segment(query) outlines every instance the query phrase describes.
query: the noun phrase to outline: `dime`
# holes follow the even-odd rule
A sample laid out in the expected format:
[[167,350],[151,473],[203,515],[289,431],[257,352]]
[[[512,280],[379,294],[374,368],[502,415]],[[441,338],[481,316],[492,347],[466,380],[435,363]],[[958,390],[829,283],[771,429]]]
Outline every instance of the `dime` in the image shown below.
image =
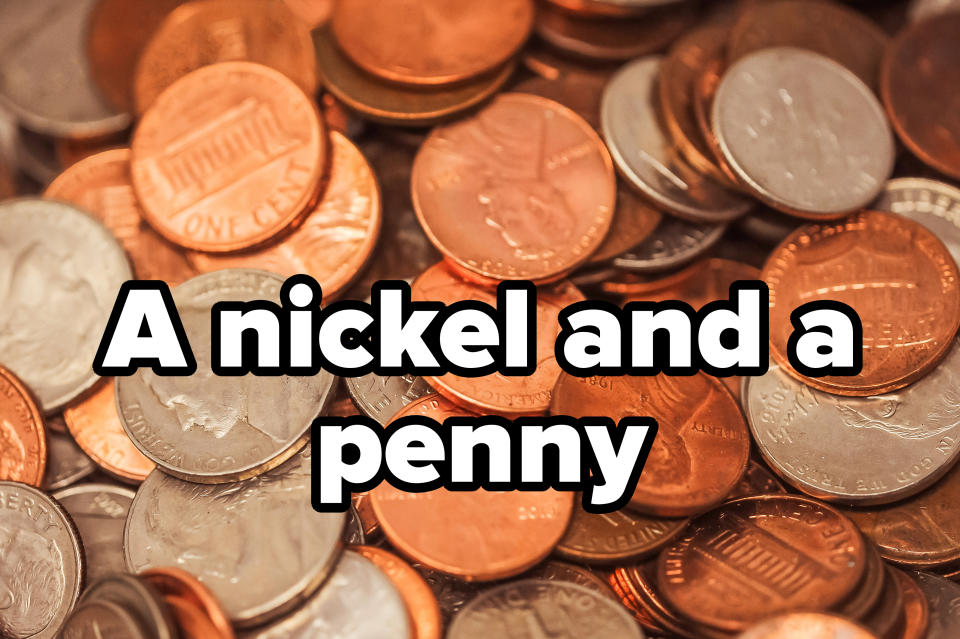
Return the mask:
[[883,109],[869,88],[854,74],[829,58],[801,49],[784,47],[760,50],[742,58],[730,67],[718,87],[710,115],[722,154],[739,179],[756,197],[784,212],[815,219],[834,218],[866,206],[880,193],[893,168],[895,146]]
[[133,572],[175,565],[196,576],[217,598],[233,624],[247,628],[281,615],[308,599],[324,580],[337,558],[345,516],[341,513],[317,513],[311,508],[308,491],[311,473],[310,447],[283,465],[252,480],[214,486],[184,482],[156,470],[143,482],[131,507],[124,535],[124,551],[127,569]]
[[434,129],[416,156],[411,179],[414,207],[424,230],[439,250],[462,268],[486,278],[548,281],[558,278],[586,260],[601,244],[611,224],[616,194],[615,178],[610,157],[597,133],[574,112],[553,101],[528,94],[510,93],[501,95],[472,118]]
[[106,227],[70,204],[33,198],[6,201],[0,205],[0,225],[4,230],[4,242],[0,252],[0,280],[8,283],[0,297],[0,361],[20,377],[36,396],[45,413],[52,413],[93,385],[99,379],[92,371],[91,364],[120,285],[133,277],[123,249]]
[[0,445],[0,481],[15,481],[39,487],[44,480],[48,457],[46,434],[43,418],[34,402],[30,393],[12,372],[0,366]]
[[663,219],[663,215],[650,206],[620,179],[618,181],[616,207],[610,229],[605,239],[589,259],[590,264],[608,261],[643,243],[652,235]]
[[103,636],[112,639],[148,639],[148,635],[144,633],[133,614],[116,604],[106,601],[89,601],[78,606],[71,614],[64,625],[61,636],[65,639],[98,639]]
[[926,573],[915,573],[914,575],[928,602],[930,619],[927,639],[951,639],[960,633],[960,614],[958,614],[958,605],[960,605],[960,585],[937,576]]
[[[891,214],[866,210],[839,222],[807,225],[794,232],[769,256],[761,275],[770,288],[770,342],[772,358],[792,376],[817,389],[835,394],[865,396],[891,392],[908,384],[932,370],[945,356],[960,323],[960,292],[957,267],[943,243],[927,229],[916,222]],[[844,376],[804,377],[789,367],[786,352],[788,339],[793,330],[789,315],[802,304],[827,298],[849,305],[860,317],[863,327],[863,371],[855,377]]]
[[68,513],[78,529],[82,541],[87,562],[87,581],[92,583],[109,574],[124,571],[124,561],[122,551],[123,529],[129,508],[135,494],[132,490],[108,484],[89,483],[60,490],[52,495]]
[[572,561],[594,564],[612,564],[626,560],[639,561],[659,551],[671,542],[689,524],[689,518],[671,519],[647,517],[622,510],[604,514],[591,514],[575,506],[570,524],[556,549],[557,554]]
[[68,486],[88,476],[96,470],[96,466],[93,461],[83,453],[70,436],[48,429],[47,447],[48,451],[48,456],[43,483],[43,489],[47,491],[54,491]]
[[921,178],[898,178],[889,181],[879,196],[869,207],[873,210],[894,213],[918,222],[935,234],[947,247],[956,262],[960,262],[960,189],[943,182]]
[[297,229],[278,242],[250,253],[223,256],[214,254],[193,252],[189,254],[190,261],[201,273],[228,268],[259,268],[286,276],[302,273],[312,276],[321,285],[324,300],[333,300],[353,281],[370,257],[379,236],[382,215],[379,188],[372,169],[360,151],[341,133],[335,131],[330,134],[332,163],[328,184],[320,200]]
[[930,621],[930,606],[923,591],[915,579],[903,571],[895,570],[894,574],[902,590],[904,603],[904,620],[903,639],[926,639]]
[[[659,557],[658,580],[665,597],[678,613],[708,627],[729,631],[741,631],[770,615],[797,610],[825,610],[845,599],[860,582],[866,563],[865,544],[855,526],[838,512],[813,500],[794,496],[779,495],[744,498],[730,502],[694,521],[686,533]],[[756,566],[757,557],[764,557],[763,571]]]
[[960,118],[957,114],[960,103],[960,52],[955,45],[960,26],[960,12],[950,12],[915,24],[902,31],[886,53],[881,76],[881,95],[894,128],[903,143],[924,163],[955,179],[960,179]]
[[[317,88],[316,62],[313,54],[309,32],[304,24],[298,21],[283,3],[254,0],[200,0],[175,9],[163,20],[144,48],[138,60],[133,83],[133,94],[137,113],[142,115],[169,86],[196,69],[217,63],[232,61],[244,61],[262,64],[285,75],[309,96],[313,96]],[[292,129],[293,125],[284,122],[288,115],[277,115],[277,120]],[[211,111],[217,115],[225,109]]]
[[617,421],[624,416],[648,415],[658,421],[659,429],[630,502],[630,508],[642,513],[664,517],[682,517],[701,512],[722,502],[737,486],[745,472],[749,456],[750,440],[746,424],[736,400],[720,381],[701,373],[687,377],[656,376],[619,378],[600,376],[582,378],[563,373],[556,385],[550,409],[552,414],[579,417],[602,415]]
[[371,373],[360,377],[345,377],[347,387],[353,400],[363,413],[385,426],[390,423],[398,412],[411,403],[435,391],[422,377],[409,375],[395,376],[382,376]]
[[404,600],[391,581],[374,563],[354,551],[344,551],[335,569],[319,591],[297,610],[287,616],[265,626],[239,633],[239,639],[339,639],[348,635],[352,639],[416,639]]
[[[168,239],[189,249],[228,253],[268,241],[304,215],[317,192],[319,181],[327,163],[326,131],[314,102],[284,75],[267,67],[249,62],[226,62],[197,69],[173,83],[156,101],[142,119],[132,139],[132,181],[148,222]],[[193,4],[181,8],[192,10]]]
[[797,612],[769,619],[752,627],[746,632],[740,635],[737,639],[877,639],[872,633],[855,623],[838,616],[822,613]]
[[175,599],[182,603],[174,606],[174,615],[183,627],[182,616],[190,615],[189,608],[198,611],[207,622],[215,634],[207,634],[201,635],[188,633],[188,637],[200,639],[212,638],[225,639],[232,639],[234,633],[231,625],[219,603],[210,591],[199,581],[188,573],[177,568],[168,567],[142,571],[138,576],[151,586],[170,604]]
[[533,23],[534,6],[532,0],[501,0],[495,3],[465,3],[458,0],[423,0],[413,4],[400,0],[342,0],[335,5],[332,20],[332,30],[338,44],[353,62],[369,73],[387,80],[412,85],[441,85],[464,81],[500,66],[513,56],[528,37]]
[[52,639],[59,636],[60,629],[80,595],[85,565],[81,542],[69,517],[60,505],[40,491],[20,483],[0,481],[0,591],[3,595],[0,611],[0,629],[14,637],[30,637],[36,639]]
[[222,483],[248,478],[275,467],[295,454],[308,440],[310,423],[323,410],[333,393],[335,378],[325,370],[314,376],[216,376],[210,369],[210,317],[212,305],[220,301],[270,300],[279,303],[279,292],[284,280],[280,276],[252,269],[231,269],[198,276],[174,289],[173,298],[198,364],[197,372],[189,376],[160,376],[147,369],[140,369],[134,376],[116,378],[117,404],[124,429],[137,448],[166,472],[186,480],[207,483]]
[[533,636],[548,636],[560,639],[605,639],[611,637],[622,639],[643,639],[644,635],[625,610],[607,597],[575,584],[556,581],[534,580],[521,580],[493,588],[482,593],[466,606],[454,619],[447,635],[448,639],[479,639],[490,636],[508,636],[512,628],[523,628]]
[[370,546],[359,546],[351,549],[356,553],[370,561],[388,577],[400,594],[412,619],[413,630],[412,635],[413,639],[441,639],[443,625],[441,612],[436,598],[427,583],[415,569],[395,555],[382,549]]
[[664,216],[651,235],[641,243],[613,260],[613,265],[629,271],[641,273],[654,273],[671,270],[688,263],[707,252],[716,245],[726,230],[726,225],[720,224],[692,223],[670,216]]
[[134,616],[140,627],[151,629],[151,639],[177,639],[176,625],[172,616],[157,592],[152,587],[130,574],[115,573],[105,576],[89,585],[81,600],[81,604],[96,601],[105,601],[119,606]]

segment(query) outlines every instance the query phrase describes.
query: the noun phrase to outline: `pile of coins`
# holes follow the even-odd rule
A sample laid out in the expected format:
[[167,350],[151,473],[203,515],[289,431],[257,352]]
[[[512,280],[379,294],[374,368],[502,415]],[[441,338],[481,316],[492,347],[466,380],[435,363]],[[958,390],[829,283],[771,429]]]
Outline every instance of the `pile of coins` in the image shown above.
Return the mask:
[[[0,5],[0,637],[158,639],[473,639],[490,636],[518,639],[952,639],[960,635],[960,466],[960,272],[960,2],[945,0],[842,3],[831,0],[496,0],[34,0]],[[409,280],[414,300],[495,302],[497,282],[523,278],[537,283],[537,370],[529,377],[393,376],[215,376],[210,365],[210,309],[220,300],[277,300],[285,277],[306,272],[322,285],[324,300],[366,299],[377,279]],[[612,514],[588,514],[571,492],[402,491],[385,484],[355,498],[350,513],[317,513],[310,507],[311,424],[316,416],[359,414],[386,424],[402,416],[651,416],[660,428],[629,506]],[[731,282],[761,278],[770,287],[770,372],[754,378],[570,376],[553,355],[560,310],[586,298],[615,302],[681,300],[696,308],[727,295]],[[134,277],[168,282],[198,366],[191,376],[97,377],[90,367],[120,284]],[[840,300],[862,318],[863,370],[858,376],[806,377],[787,358],[793,308],[817,300]]]

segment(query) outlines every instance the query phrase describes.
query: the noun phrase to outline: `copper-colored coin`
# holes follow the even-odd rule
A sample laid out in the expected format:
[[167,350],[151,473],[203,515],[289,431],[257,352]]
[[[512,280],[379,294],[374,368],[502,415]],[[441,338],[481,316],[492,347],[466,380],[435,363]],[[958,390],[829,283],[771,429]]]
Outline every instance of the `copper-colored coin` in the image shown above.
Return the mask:
[[870,632],[854,622],[832,614],[805,612],[798,612],[781,616],[761,622],[737,638],[740,639],[879,639]]
[[572,110],[596,130],[600,130],[600,108],[603,89],[611,76],[610,72],[585,70],[581,72],[560,74],[556,78],[532,77],[516,85],[515,90],[521,93],[527,93],[540,96],[554,101]]
[[124,132],[124,134],[84,139],[58,138],[53,141],[54,150],[57,161],[62,168],[66,169],[86,158],[117,147],[125,146],[128,132]]
[[42,484],[47,461],[46,435],[43,418],[29,391],[13,373],[4,367],[0,367],[0,481],[15,481],[38,487]]
[[248,61],[262,64],[283,73],[311,97],[317,90],[316,62],[308,29],[280,0],[196,0],[176,9],[165,18],[144,49],[137,65],[134,81],[133,92],[137,112],[142,115],[164,90],[189,73],[204,66],[227,61]]
[[280,241],[255,252],[224,256],[193,252],[189,254],[190,262],[202,272],[230,268],[257,268],[288,276],[300,273],[308,274],[320,283],[325,301],[337,297],[357,276],[370,257],[377,242],[381,225],[381,203],[377,179],[363,154],[340,132],[331,132],[332,155],[329,182],[319,202],[298,228]]
[[[571,518],[574,493],[549,490],[535,492],[450,491],[443,489],[422,493],[405,493],[384,482],[370,493],[375,512],[385,534],[393,546],[412,559],[433,569],[471,581],[488,581],[517,575],[537,564],[550,553],[560,540]],[[394,419],[412,415],[425,416],[440,422],[449,417],[467,415],[465,411],[438,395],[429,395],[405,407]]]
[[602,415],[617,420],[626,416],[650,416],[657,420],[659,429],[629,506],[640,512],[666,517],[681,517],[701,512],[722,502],[738,485],[746,469],[749,455],[750,441],[746,423],[736,400],[721,382],[702,373],[691,376],[599,377],[577,378],[563,372],[554,390],[550,413],[578,417]]
[[960,179],[960,48],[956,45],[960,32],[960,13],[954,12],[916,23],[902,32],[891,46],[884,61],[881,77],[881,94],[894,128],[902,141],[924,163],[956,179]]
[[549,3],[557,7],[585,17],[610,17],[617,18],[641,16],[652,8],[661,5],[666,5],[677,0],[668,0],[661,2],[640,2],[636,3],[624,2],[606,2],[602,0],[548,0]]
[[139,578],[148,583],[166,600],[177,598],[201,613],[203,619],[208,622],[213,634],[198,634],[189,627],[184,627],[189,639],[233,639],[234,633],[230,622],[217,600],[207,587],[190,574],[178,568],[168,567],[144,570],[138,574]]
[[877,636],[883,639],[900,639],[899,631],[903,623],[904,611],[904,604],[903,595],[899,581],[895,575],[895,569],[890,566],[884,566],[884,586],[882,594],[878,602],[870,612],[860,620],[863,626],[869,629]]
[[691,639],[722,639],[718,634],[709,628],[701,627],[694,628],[692,623],[688,619],[679,617],[664,599],[657,582],[657,564],[656,559],[631,566],[626,570],[625,578],[630,593],[644,610],[654,619],[657,624],[671,633]]
[[13,176],[10,167],[5,159],[0,159],[0,200],[14,197],[17,193],[17,191]]
[[228,635],[221,633],[203,613],[200,609],[182,597],[172,596],[164,596],[163,600],[173,617],[177,625],[181,639],[222,639],[231,638],[235,636],[232,632]]
[[612,160],[596,131],[574,112],[553,101],[528,94],[509,93],[499,96],[474,117],[435,129],[416,156],[412,176],[413,201],[419,219],[429,237],[444,254],[464,268],[487,278],[550,280],[584,262],[600,246],[610,226],[615,203],[616,189]]
[[[550,405],[552,391],[561,372],[554,353],[555,340],[559,332],[558,313],[567,306],[584,299],[572,284],[562,282],[558,284],[538,289],[537,304],[537,319],[536,370],[531,376],[509,377],[496,373],[480,377],[463,377],[453,374],[423,377],[429,384],[448,399],[460,405],[484,414],[511,416],[539,414],[545,413]],[[441,263],[431,267],[416,279],[412,286],[412,300],[436,301],[448,304],[463,300],[474,300],[496,305],[496,290],[472,284],[459,278]]]
[[74,203],[92,213],[119,238],[132,262],[136,276],[140,279],[160,279],[172,286],[181,283],[196,274],[182,253],[155,232],[146,222],[131,182],[129,149],[115,149],[96,154],[76,163],[58,176],[46,189],[44,196]]
[[532,0],[500,0],[496,2],[463,2],[459,0],[422,0],[412,3],[405,0],[340,0],[334,9],[332,29],[339,45],[355,64],[372,74],[391,81],[414,85],[441,85],[463,81],[501,66],[517,52],[527,38],[532,26],[534,9]]
[[643,242],[652,235],[664,216],[635,193],[623,180],[618,179],[616,207],[610,229],[601,244],[590,258],[591,263],[608,261]]
[[334,0],[284,0],[287,7],[312,29],[326,24],[329,20],[332,14],[334,4]]
[[904,610],[904,617],[902,639],[924,639],[927,635],[930,620],[929,609],[929,604],[923,591],[911,576],[901,570],[892,570],[893,574],[897,580],[903,596]]
[[709,258],[698,262],[668,277],[642,283],[637,282],[628,288],[630,292],[625,295],[625,301],[651,301],[678,300],[686,302],[695,309],[699,309],[710,302],[721,299],[729,299],[729,285],[741,280],[760,280],[760,270],[748,264],[721,258]]
[[703,63],[701,73],[693,83],[692,92],[692,102],[695,119],[699,130],[712,159],[725,177],[728,183],[739,185],[739,181],[723,154],[717,137],[712,127],[711,118],[712,105],[721,80],[725,65],[719,56]]
[[591,514],[575,505],[571,522],[556,550],[559,555],[574,561],[602,565],[628,560],[640,560],[660,550],[672,541],[685,527],[689,520],[685,518],[673,519],[647,517],[624,510],[603,514]]
[[747,469],[741,480],[730,495],[730,499],[767,494],[786,494],[787,490],[778,478],[760,462],[751,459],[748,463]]
[[215,252],[235,251],[265,242],[289,226],[308,210],[327,162],[326,133],[315,105],[295,84],[274,69],[248,62],[227,62],[200,68],[172,84],[158,99],[143,118],[132,140],[132,180],[148,222],[165,237],[187,248]]
[[797,610],[826,610],[847,598],[859,584],[864,573],[867,555],[864,542],[855,526],[837,511],[812,499],[785,495],[743,498],[733,501],[695,520],[684,535],[661,555],[658,564],[658,581],[665,597],[678,613],[708,627],[728,631],[741,631],[770,615]]
[[[761,275],[770,288],[770,342],[772,358],[789,373],[814,388],[835,394],[861,396],[880,394],[903,387],[932,369],[945,355],[960,324],[960,292],[957,267],[944,244],[921,224],[893,214],[865,211],[838,222],[807,225],[796,230],[770,255]],[[835,300],[849,305],[858,313],[863,325],[863,371],[857,376],[806,377],[793,370],[787,359],[787,342],[793,330],[789,315],[800,305],[817,300]]]
[[441,639],[443,624],[441,612],[437,599],[427,583],[414,568],[395,555],[378,547],[368,546],[353,546],[351,549],[374,563],[390,580],[397,589],[403,599],[410,614],[414,630],[413,639]]
[[141,483],[156,465],[144,456],[134,445],[124,431],[117,411],[113,379],[108,379],[100,384],[95,390],[64,410],[64,420],[71,435],[83,451],[106,472],[120,480],[132,483]]

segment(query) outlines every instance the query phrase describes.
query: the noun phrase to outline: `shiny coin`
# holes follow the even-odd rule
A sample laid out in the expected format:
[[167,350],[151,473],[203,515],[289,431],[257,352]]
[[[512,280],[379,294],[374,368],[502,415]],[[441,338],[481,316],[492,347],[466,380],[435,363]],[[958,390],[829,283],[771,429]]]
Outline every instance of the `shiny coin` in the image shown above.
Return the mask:
[[141,628],[149,628],[151,632],[151,639],[177,639],[177,632],[173,617],[156,591],[150,586],[131,574],[113,573],[89,584],[80,604],[96,601],[106,601],[117,605],[133,615]]
[[626,270],[641,273],[654,273],[671,270],[688,263],[707,252],[718,243],[727,228],[723,224],[695,224],[670,216],[664,216],[659,224],[648,238],[638,245],[616,257],[613,261],[614,266]]
[[[121,246],[107,228],[75,207],[65,203],[29,198],[0,203],[0,225],[4,230],[4,244],[0,251],[0,279],[8,283],[0,299],[0,361],[18,375],[37,397],[44,412],[52,413],[94,384],[98,378],[92,371],[91,365],[120,285],[132,277],[128,261]],[[44,291],[42,299],[36,291]]]
[[65,639],[99,639],[108,637],[112,639],[148,639],[149,635],[141,628],[133,614],[116,604],[108,601],[90,601],[80,605],[72,613],[64,625],[61,637]]
[[30,393],[15,375],[5,368],[0,367],[0,445],[0,481],[15,481],[39,487],[44,480],[48,457],[47,441],[43,418]]
[[89,483],[66,488],[54,493],[53,497],[65,508],[77,527],[82,541],[87,562],[87,582],[92,583],[109,574],[124,571],[123,546],[123,530],[129,508],[135,494],[132,490],[108,484]]
[[880,193],[894,166],[894,140],[882,108],[870,89],[851,72],[828,58],[808,51],[786,47],[760,50],[737,61],[724,75],[713,103],[711,118],[721,151],[740,181],[764,202],[782,211],[810,218],[838,217],[867,205]]
[[217,598],[234,624],[247,627],[266,621],[299,605],[323,582],[336,559],[345,518],[343,514],[316,513],[310,505],[309,490],[311,472],[310,447],[278,468],[249,481],[212,486],[184,482],[155,470],[141,486],[131,507],[124,535],[124,550],[127,568],[133,572],[167,566],[177,566],[196,576]]
[[167,567],[142,571],[138,576],[147,583],[169,604],[174,597],[181,603],[173,606],[173,613],[182,629],[189,631],[190,622],[184,623],[181,617],[188,616],[193,619],[196,615],[184,611],[190,607],[203,617],[212,631],[208,634],[188,634],[187,639],[233,639],[233,629],[219,603],[210,591],[192,575],[178,568]]
[[610,564],[627,560],[640,560],[660,550],[671,542],[686,526],[689,520],[685,518],[673,519],[647,517],[624,510],[603,514],[589,514],[579,506],[575,506],[570,524],[556,549],[557,554],[570,560],[592,564]]
[[838,616],[821,613],[792,613],[761,622],[739,636],[738,639],[877,639],[874,635],[864,628],[853,622]]
[[926,573],[915,573],[914,576],[929,604],[930,621],[926,639],[952,639],[960,634],[960,585],[937,576]]
[[48,456],[43,485],[45,491],[54,491],[71,485],[93,473],[97,468],[93,461],[78,447],[71,437],[48,429],[47,447]]
[[956,262],[960,262],[960,189],[943,182],[921,178],[898,178],[889,181],[880,195],[869,208],[875,210],[893,213],[909,218],[922,224],[939,238],[947,247]]
[[442,615],[436,598],[427,583],[415,569],[398,557],[383,549],[370,546],[359,546],[351,549],[356,553],[369,560],[389,578],[403,599],[412,620],[413,630],[412,635],[413,639],[442,639]]
[[371,373],[360,377],[349,377],[344,380],[353,400],[363,413],[385,426],[391,422],[397,413],[409,404],[435,391],[422,377],[408,375],[398,376],[382,376]]

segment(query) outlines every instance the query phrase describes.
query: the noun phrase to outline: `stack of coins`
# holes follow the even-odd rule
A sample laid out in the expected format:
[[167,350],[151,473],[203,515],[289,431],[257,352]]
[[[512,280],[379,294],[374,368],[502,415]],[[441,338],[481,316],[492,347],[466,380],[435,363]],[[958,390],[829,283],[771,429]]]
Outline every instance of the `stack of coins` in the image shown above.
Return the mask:
[[[960,3],[954,1],[694,0],[241,0],[39,0],[0,4],[0,592],[0,637],[107,637],[142,639],[472,639],[489,636],[531,639],[952,639],[960,634],[960,519],[952,499],[960,494],[960,272]],[[537,286],[537,369],[529,377],[396,376],[216,377],[210,368],[210,308],[221,300],[278,299],[283,279],[299,272],[320,282],[325,300],[366,299],[377,279],[408,280],[414,300],[495,302],[501,280],[532,280]],[[435,491],[411,495],[385,484],[358,496],[343,515],[312,511],[310,423],[319,415],[360,415],[386,425],[404,416],[652,416],[660,430],[628,506],[611,514],[589,514],[570,492]],[[575,377],[562,371],[553,354],[560,310],[577,301],[681,300],[698,309],[744,279],[762,279],[770,287],[770,371],[758,377]],[[119,286],[132,277],[168,282],[199,367],[191,376],[96,377],[90,367]],[[863,321],[863,372],[856,376],[807,377],[786,358],[793,308],[815,300],[841,300]]]

